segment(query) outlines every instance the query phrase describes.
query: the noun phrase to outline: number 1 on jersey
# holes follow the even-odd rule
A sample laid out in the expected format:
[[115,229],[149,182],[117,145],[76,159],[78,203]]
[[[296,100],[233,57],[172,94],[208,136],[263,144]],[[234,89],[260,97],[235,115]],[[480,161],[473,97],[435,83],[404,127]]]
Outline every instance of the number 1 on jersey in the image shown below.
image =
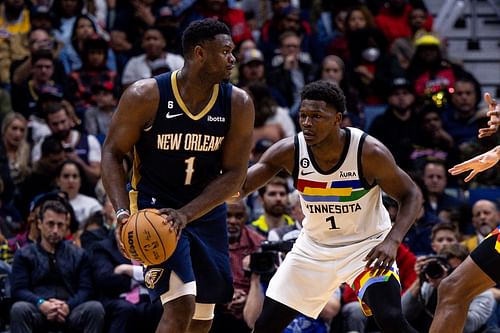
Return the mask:
[[330,230],[335,229],[340,229],[340,228],[336,226],[335,221],[335,216],[331,216],[327,218],[326,217],[326,221],[330,223],[330,228],[329,228]]
[[184,185],[191,185],[192,177],[192,176],[194,172],[195,171],[194,166],[195,157],[191,157],[185,160],[186,165],[187,164],[185,181]]

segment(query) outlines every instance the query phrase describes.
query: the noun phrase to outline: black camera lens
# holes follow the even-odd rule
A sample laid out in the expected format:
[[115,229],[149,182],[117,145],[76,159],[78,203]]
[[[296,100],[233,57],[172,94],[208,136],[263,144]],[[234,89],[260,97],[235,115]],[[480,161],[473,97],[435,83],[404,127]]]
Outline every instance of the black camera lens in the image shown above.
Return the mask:
[[441,278],[444,274],[445,272],[443,268],[438,261],[431,261],[424,267],[424,271],[426,275],[430,278],[435,279]]
[[250,255],[250,271],[260,274],[265,274],[274,273],[276,268],[277,254],[276,252],[268,251],[263,252],[255,252]]

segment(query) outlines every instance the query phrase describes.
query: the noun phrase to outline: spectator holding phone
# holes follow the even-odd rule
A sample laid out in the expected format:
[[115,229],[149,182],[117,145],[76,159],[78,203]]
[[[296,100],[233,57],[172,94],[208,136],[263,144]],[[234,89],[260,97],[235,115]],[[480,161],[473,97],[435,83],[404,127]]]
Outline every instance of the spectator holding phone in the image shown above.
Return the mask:
[[[61,103],[53,103],[48,106],[45,112],[46,121],[53,135],[60,140],[66,153],[66,158],[72,160],[82,168],[91,186],[95,186],[101,174],[101,145],[95,136],[85,134],[73,128],[73,122],[68,112]],[[34,146],[32,153],[32,162],[36,162],[40,157],[40,151],[41,143]]]

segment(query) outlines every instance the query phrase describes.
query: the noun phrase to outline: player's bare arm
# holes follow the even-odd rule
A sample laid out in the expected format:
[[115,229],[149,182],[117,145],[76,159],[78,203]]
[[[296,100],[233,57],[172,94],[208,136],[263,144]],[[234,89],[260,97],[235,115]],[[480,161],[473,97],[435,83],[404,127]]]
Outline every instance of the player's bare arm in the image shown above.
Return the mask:
[[[497,146],[489,151],[474,157],[454,166],[448,170],[453,175],[457,175],[464,172],[471,171],[464,181],[468,182],[472,179],[479,173],[496,165],[500,159],[500,146]],[[488,105],[489,109],[487,115],[491,118],[488,122],[488,127],[479,129],[478,137],[483,138],[492,135],[497,132],[500,125],[500,108],[495,99],[493,99],[489,93],[485,93],[484,98],[485,101]]]
[[463,181],[468,182],[473,178],[479,173],[488,169],[496,165],[500,159],[500,145],[488,151],[463,162],[454,166],[448,170],[452,175],[457,175],[464,172],[471,171],[468,176]]
[[497,132],[500,125],[500,107],[497,103],[495,99],[493,99],[489,93],[485,93],[484,98],[485,101],[488,105],[488,111],[487,116],[491,117],[488,123],[488,127],[479,129],[478,137],[481,138],[492,135]]
[[246,92],[233,86],[231,108],[232,112],[230,128],[227,135],[224,140],[222,150],[222,174],[211,182],[199,196],[177,211],[186,216],[187,222],[192,221],[202,216],[216,206],[222,203],[239,190],[245,178],[251,148],[254,118],[254,107],[251,99]]
[[370,251],[366,258],[368,268],[374,263],[374,268],[378,269],[389,268],[395,261],[397,250],[408,230],[415,221],[419,209],[420,209],[422,201],[421,195],[415,184],[407,174],[397,166],[392,155],[386,147],[375,138],[368,136],[363,147],[362,158],[363,171],[366,178],[369,183],[377,183],[381,189],[398,202],[399,206],[399,211],[392,229],[382,243]]
[[112,119],[108,134],[104,143],[102,155],[102,164],[103,184],[114,208],[117,209],[129,207],[129,199],[126,190],[126,175],[123,166],[123,160],[125,155],[132,150],[134,144],[138,141],[142,131],[146,127],[151,123],[158,107],[159,95],[159,91],[155,79],[145,79],[137,82],[132,85],[123,93]]
[[259,161],[248,170],[247,176],[240,192],[241,196],[245,196],[263,186],[275,175],[282,170],[286,170],[290,174],[292,173],[294,165],[294,137],[289,137],[281,140],[271,146],[262,156]]

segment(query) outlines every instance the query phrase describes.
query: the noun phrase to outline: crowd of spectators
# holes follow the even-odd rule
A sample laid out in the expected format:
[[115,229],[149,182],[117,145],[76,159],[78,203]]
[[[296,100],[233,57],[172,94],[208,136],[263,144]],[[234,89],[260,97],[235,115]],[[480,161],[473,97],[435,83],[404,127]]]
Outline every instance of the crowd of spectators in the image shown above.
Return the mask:
[[[477,139],[478,129],[487,125],[486,111],[480,107],[481,94],[478,80],[461,66],[460,55],[447,53],[446,39],[432,31],[433,18],[422,0],[349,1],[247,0],[6,0],[0,2],[0,114],[1,130],[0,153],[0,300],[10,305],[0,307],[0,325],[8,326],[10,317],[18,322],[10,327],[12,333],[33,331],[35,326],[60,330],[73,326],[86,327],[86,332],[152,332],[162,310],[159,304],[149,304],[140,266],[124,257],[116,245],[114,212],[101,184],[101,149],[121,93],[137,80],[180,69],[184,63],[179,35],[190,22],[209,16],[229,25],[235,45],[236,66],[230,81],[246,90],[254,101],[256,113],[251,164],[274,142],[297,133],[300,92],[305,84],[320,79],[335,82],[345,91],[347,103],[342,125],[361,128],[388,146],[398,164],[418,183],[424,199],[419,217],[408,233],[398,253],[406,311],[424,328],[429,324],[420,318],[432,312],[437,282],[422,275],[423,258],[433,253],[462,260],[467,250],[446,247],[463,241],[470,252],[499,223],[500,169],[492,168],[467,183],[448,175],[447,168],[499,145],[499,135]],[[228,201],[228,228],[235,292],[232,303],[218,306],[212,332],[249,332],[261,305],[262,276],[251,267],[249,255],[260,250],[261,240],[279,241],[293,239],[301,227],[300,203],[287,175],[282,175],[244,200]],[[349,286],[341,286],[317,321],[297,317],[287,331],[306,332],[304,327],[315,327],[315,332],[365,332],[377,326],[365,318]],[[471,321],[469,333],[498,327],[500,291],[495,288],[477,302],[487,303],[489,312]],[[397,212],[397,204],[385,197],[386,206],[393,218]],[[472,192],[489,196],[472,203],[467,195]],[[135,322],[151,324],[138,330]],[[126,160],[123,167],[130,169],[132,160]],[[447,266],[447,275],[459,262]]]

